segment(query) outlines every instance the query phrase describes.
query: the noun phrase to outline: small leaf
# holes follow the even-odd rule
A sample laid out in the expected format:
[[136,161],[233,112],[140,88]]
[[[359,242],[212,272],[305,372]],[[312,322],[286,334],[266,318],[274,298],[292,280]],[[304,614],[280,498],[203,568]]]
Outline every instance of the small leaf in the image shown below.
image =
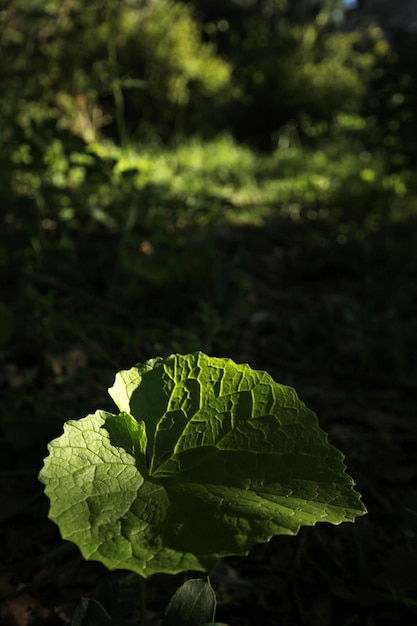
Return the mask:
[[214,618],[216,605],[216,597],[208,578],[204,580],[200,579],[192,579],[185,582],[176,592],[169,602],[164,618],[162,622],[162,626],[200,626],[207,622],[211,624]]
[[100,561],[110,568],[130,569],[145,577],[158,573],[177,573],[188,569],[208,571],[221,556],[246,554],[255,543],[267,541],[275,534],[296,534],[301,526],[323,521],[335,524],[352,520],[366,512],[343,462],[343,455],[328,443],[326,433],[320,429],[316,416],[299,399],[293,389],[277,383],[265,372],[252,370],[248,365],[239,365],[228,359],[213,358],[199,352],[153,359],[116,375],[115,384],[109,391],[121,412],[116,415],[101,410],[78,421],[66,422],[63,435],[49,443],[49,453],[39,477],[51,502],[49,517],[59,525],[63,537],[77,544],[85,558]]
[[71,626],[95,626],[104,622],[108,623],[110,617],[102,605],[94,599],[82,598],[76,608],[71,622]]

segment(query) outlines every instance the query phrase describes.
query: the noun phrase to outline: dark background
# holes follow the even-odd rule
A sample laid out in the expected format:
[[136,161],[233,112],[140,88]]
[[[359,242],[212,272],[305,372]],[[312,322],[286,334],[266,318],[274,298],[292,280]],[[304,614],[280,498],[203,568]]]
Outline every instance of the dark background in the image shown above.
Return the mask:
[[[360,625],[417,623],[416,553],[417,263],[417,110],[415,12],[413,3],[365,2],[348,12],[342,3],[274,0],[238,0],[187,2],[153,1],[3,0],[0,9],[0,484],[0,587],[2,620],[12,626],[68,622],[81,595],[89,596],[106,574],[102,566],[84,561],[47,518],[48,504],[37,477],[49,441],[61,433],[63,421],[113,406],[107,392],[117,371],[155,356],[200,350],[266,370],[278,381],[295,387],[302,400],[316,412],[332,443],[345,452],[346,462],[369,512],[354,524],[303,529],[296,538],[278,537],[254,549],[248,557],[223,559],[211,581],[218,592],[218,619],[235,626],[254,624]],[[158,624],[171,594],[185,577],[154,576],[148,583],[147,624]],[[118,615],[139,620],[138,580],[129,573],[107,574],[121,588]]]

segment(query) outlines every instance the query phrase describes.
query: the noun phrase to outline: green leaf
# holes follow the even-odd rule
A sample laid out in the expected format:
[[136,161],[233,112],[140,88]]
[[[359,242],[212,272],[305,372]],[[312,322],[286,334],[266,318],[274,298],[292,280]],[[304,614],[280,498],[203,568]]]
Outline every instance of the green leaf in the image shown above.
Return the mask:
[[101,561],[109,568],[128,568],[145,577],[158,572],[175,573],[189,569],[208,571],[221,556],[246,554],[255,543],[268,541],[273,535],[297,533],[301,525],[313,525],[319,521],[335,523],[350,521],[366,512],[343,463],[343,455],[330,445],[314,414],[299,399],[293,389],[276,383],[266,372],[253,370],[247,365],[239,365],[228,359],[212,358],[200,353],[155,359],[118,374],[109,392],[121,411],[119,415],[99,411],[80,420],[67,422],[62,436],[52,441],[40,477],[51,503],[49,516],[59,525],[63,537],[77,544],[85,558]]
[[164,618],[162,622],[162,626],[201,626],[206,623],[212,623],[214,618],[216,605],[216,597],[208,579],[203,580],[201,579],[192,579],[185,582],[176,592],[169,602]]
[[95,626],[99,624],[107,623],[110,621],[110,617],[101,604],[94,599],[82,598],[81,599],[75,610],[71,622],[71,626]]

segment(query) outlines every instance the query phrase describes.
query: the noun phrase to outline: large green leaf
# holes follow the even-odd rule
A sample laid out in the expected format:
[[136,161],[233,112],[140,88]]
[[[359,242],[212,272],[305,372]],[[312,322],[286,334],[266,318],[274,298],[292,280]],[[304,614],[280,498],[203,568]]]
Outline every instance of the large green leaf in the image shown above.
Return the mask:
[[328,443],[326,433],[319,428],[316,416],[298,398],[294,390],[275,382],[266,372],[253,370],[247,365],[239,365],[228,359],[212,358],[200,353],[154,359],[117,375],[110,394],[121,411],[118,416],[100,410],[80,420],[66,423],[63,435],[52,441],[40,477],[51,503],[50,516],[59,526],[63,537],[77,544],[85,558],[102,561],[109,568],[127,568],[146,576],[159,572],[175,573],[186,569],[207,570],[223,555],[246,554],[254,543],[267,541],[276,534],[295,534],[302,525],[314,525],[318,520],[339,524],[366,512],[358,493],[353,490],[353,481],[345,472],[342,454]]

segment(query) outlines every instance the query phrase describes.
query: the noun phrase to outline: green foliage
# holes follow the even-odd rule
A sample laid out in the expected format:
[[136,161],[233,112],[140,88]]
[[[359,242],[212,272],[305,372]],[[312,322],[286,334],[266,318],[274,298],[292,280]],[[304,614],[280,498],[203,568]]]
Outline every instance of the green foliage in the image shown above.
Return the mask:
[[225,359],[210,358],[200,352],[184,356],[174,355],[166,359],[157,358],[118,374],[110,393],[120,411],[119,415],[99,411],[77,422],[67,422],[62,436],[52,442],[40,478],[51,501],[50,517],[59,525],[62,535],[78,545],[85,558],[102,561],[108,568],[128,568],[145,577],[158,572],[176,573],[185,570],[209,570],[222,555],[246,554],[254,543],[269,540],[273,534],[295,534],[302,525],[313,525],[318,521],[337,523],[352,520],[366,511],[346,474],[341,453],[329,445],[325,434],[318,426],[316,417],[297,397],[292,389],[275,383],[269,375]]
[[[227,99],[230,86],[231,67],[217,55],[214,46],[203,41],[200,29],[189,6],[167,0],[121,3],[111,0],[89,2],[88,11],[80,0],[69,0],[68,2],[28,3],[24,6],[11,3],[2,12],[3,27],[0,78],[9,85],[7,96],[3,101],[4,113],[10,121],[16,114],[21,124],[26,125],[29,120],[53,116],[91,142],[100,130],[110,125],[109,132],[122,141],[126,140],[127,125],[132,133],[142,126],[156,134],[176,125],[180,131],[185,109],[198,109],[205,97]],[[19,47],[24,41],[27,48]]]
[[[260,2],[240,8],[234,2],[210,9],[196,13],[182,4],[169,2],[99,3],[65,2],[8,2],[0,15],[0,75],[8,88],[1,96],[0,182],[5,209],[1,217],[5,243],[0,249],[0,268],[5,279],[4,298],[13,317],[15,342],[4,343],[7,408],[2,408],[6,447],[23,447],[52,437],[55,411],[50,387],[44,395],[37,378],[52,372],[50,363],[87,345],[94,371],[103,360],[114,370],[145,344],[145,356],[161,351],[227,351],[248,308],[255,306],[257,258],[245,244],[244,227],[261,228],[277,218],[280,239],[302,263],[306,247],[286,231],[305,230],[305,239],[351,272],[360,266],[355,246],[367,245],[390,265],[389,275],[405,266],[404,281],[415,265],[412,230],[405,225],[416,215],[415,147],[413,140],[416,94],[413,54],[393,54],[379,29],[373,27],[351,34],[336,33],[323,19],[292,24],[286,7]],[[401,376],[413,378],[411,302],[407,295],[395,294],[394,310],[381,308],[379,289],[373,303],[351,302],[334,312],[348,344],[352,333],[368,355],[353,369],[380,371],[388,361]],[[203,140],[197,136],[168,146],[146,143],[123,145],[103,140],[103,134],[119,137],[140,125],[144,137],[146,115],[154,135],[187,125],[195,113],[201,116],[197,129],[202,137],[221,120],[248,141],[274,147],[262,155],[225,133]],[[306,315],[300,310],[274,313],[274,324],[295,339],[285,347],[291,359],[297,344],[309,360],[305,346],[328,307],[317,300]],[[240,85],[239,107],[225,105],[226,65]],[[345,357],[336,330],[325,338],[336,361]],[[59,383],[72,381],[72,367],[57,367]],[[15,414],[30,416],[23,436],[14,421]],[[107,346],[114,342],[123,355],[118,363]],[[171,28],[163,35],[166,15],[171,15]],[[88,406],[71,405],[72,416]],[[146,339],[152,326],[152,346]],[[23,366],[24,376],[12,374]]]
[[[407,168],[393,171],[389,153],[365,148],[362,137],[364,118],[340,113],[332,125],[307,121],[282,127],[275,152],[261,155],[226,135],[207,142],[195,138],[167,149],[153,145],[123,148],[110,143],[86,142],[69,130],[57,128],[53,121],[32,124],[4,146],[1,175],[6,200],[3,221],[4,244],[0,251],[0,265],[4,280],[4,298],[13,316],[15,341],[4,344],[2,355],[5,371],[0,421],[5,458],[15,459],[14,450],[29,450],[57,435],[64,413],[70,418],[89,412],[90,377],[99,390],[110,374],[140,354],[195,351],[227,353],[242,332],[251,336],[251,311],[259,309],[257,290],[264,277],[257,278],[270,236],[277,237],[282,258],[273,292],[279,303],[267,306],[276,353],[292,362],[301,354],[314,370],[318,361],[332,368],[346,364],[365,377],[369,371],[415,380],[413,361],[415,333],[413,295],[405,288],[416,265],[412,223],[415,215],[415,178]],[[375,255],[384,277],[369,278],[366,299],[342,292],[329,303],[323,293],[311,298],[307,311],[294,292],[293,304],[281,303],[282,285],[294,274],[327,264],[349,274],[359,285],[363,264],[369,267]],[[382,306],[387,288],[392,297],[390,307]],[[318,244],[321,252],[311,261],[309,256]],[[400,272],[394,287],[385,281]],[[274,281],[270,269],[264,270],[268,280]],[[270,354],[266,336],[265,354]],[[360,252],[365,245],[370,253]]]
[[216,597],[208,579],[192,579],[185,582],[177,591],[171,599],[167,609],[161,626],[201,626],[205,624],[213,623],[216,605]]
[[82,598],[76,608],[71,622],[71,626],[91,626],[105,623],[110,621],[110,617],[102,605],[94,599]]
[[[122,3],[112,0],[89,2],[88,11],[81,0],[41,3],[32,0],[26,3],[7,3],[1,15],[0,77],[9,87],[1,102],[5,141],[14,133],[13,118],[26,128],[31,120],[54,119],[82,136],[89,144],[104,133],[125,145],[129,137],[170,139],[174,136],[197,132],[207,137],[226,127],[245,140],[267,148],[273,146],[280,130],[291,119],[298,123],[308,120],[313,125],[325,121],[331,129],[333,118],[341,113],[369,116],[363,138],[374,145],[397,146],[398,139],[408,144],[407,152],[413,150],[408,138],[415,117],[414,56],[405,45],[399,61],[392,52],[381,30],[373,25],[349,33],[337,31],[328,9],[310,15],[304,3],[270,2],[239,3],[225,2],[220,9],[204,3],[194,9],[193,4],[163,0]],[[377,92],[385,96],[376,99],[372,94]]]
[[331,15],[327,9],[319,12],[315,19],[298,19],[282,6],[259,2],[259,10],[241,9],[239,17],[230,15],[230,27],[220,39],[220,51],[234,61],[236,79],[241,89],[242,96],[239,101],[231,104],[230,125],[240,138],[267,149],[273,145],[278,130],[290,120],[299,121],[306,117],[314,121],[331,121],[336,112],[361,113],[377,65],[387,55],[389,48],[381,31],[374,27],[360,29],[349,33],[337,31],[331,21]]
[[[306,614],[337,622],[339,607],[345,620],[381,622],[389,612],[392,621],[408,623],[415,593],[411,582],[395,579],[405,563],[400,546],[406,528],[408,553],[415,553],[415,497],[405,502],[409,517],[398,527],[412,469],[402,451],[412,444],[416,366],[417,204],[415,131],[417,106],[415,41],[404,37],[386,39],[378,28],[369,25],[351,34],[337,31],[323,13],[314,18],[305,0],[236,0],[191,2],[95,0],[5,0],[0,11],[0,78],[4,88],[0,97],[1,276],[0,333],[0,453],[5,494],[2,514],[8,563],[19,562],[12,579],[28,582],[40,557],[51,564],[56,534],[44,529],[44,504],[21,476],[34,475],[46,443],[61,433],[63,420],[87,414],[92,406],[114,411],[105,391],[112,374],[137,359],[144,363],[152,354],[203,352],[232,355],[236,361],[268,369],[275,378],[293,386],[322,413],[338,446],[351,450],[351,461],[379,526],[357,524],[357,546],[349,528],[334,533],[325,524],[302,534],[297,541],[274,540],[264,564],[269,577],[271,560],[284,585],[285,601],[270,604],[260,549],[253,554],[263,587],[254,618],[243,592],[227,611],[234,611],[233,622],[305,622]],[[43,569],[37,591],[46,602],[67,587],[61,578],[50,580]],[[255,575],[252,559],[227,562],[238,563],[235,582]],[[334,595],[335,586],[353,591],[348,603]],[[113,616],[107,590],[95,599]],[[385,563],[385,572],[375,580],[374,563]],[[229,582],[221,581],[221,598],[229,597]],[[73,587],[72,567],[65,567],[64,576]],[[165,577],[155,577],[151,587],[164,586]],[[326,552],[332,555],[325,568],[319,568]],[[28,522],[31,532],[15,535]]]
[[[227,626],[227,625],[215,623],[214,619],[216,608],[216,597],[208,578],[204,579],[189,579],[178,589],[171,599],[166,610],[161,626],[208,626],[212,624],[220,626]],[[82,598],[76,608],[70,626],[129,626],[130,621],[116,618],[111,618],[101,602],[94,598]],[[144,615],[141,615],[141,624],[145,624]],[[107,585],[110,592],[112,585]]]
[[120,38],[123,43],[118,57],[123,65],[128,67],[132,58],[143,64],[144,89],[131,100],[130,107],[134,106],[136,112],[146,108],[146,123],[181,123],[180,112],[189,106],[191,99],[199,96],[227,98],[230,88],[231,70],[230,65],[216,56],[214,46],[202,42],[201,32],[188,5],[166,0],[153,3],[147,3],[142,11],[133,10],[125,11],[121,17],[123,21],[120,29],[123,34]]

